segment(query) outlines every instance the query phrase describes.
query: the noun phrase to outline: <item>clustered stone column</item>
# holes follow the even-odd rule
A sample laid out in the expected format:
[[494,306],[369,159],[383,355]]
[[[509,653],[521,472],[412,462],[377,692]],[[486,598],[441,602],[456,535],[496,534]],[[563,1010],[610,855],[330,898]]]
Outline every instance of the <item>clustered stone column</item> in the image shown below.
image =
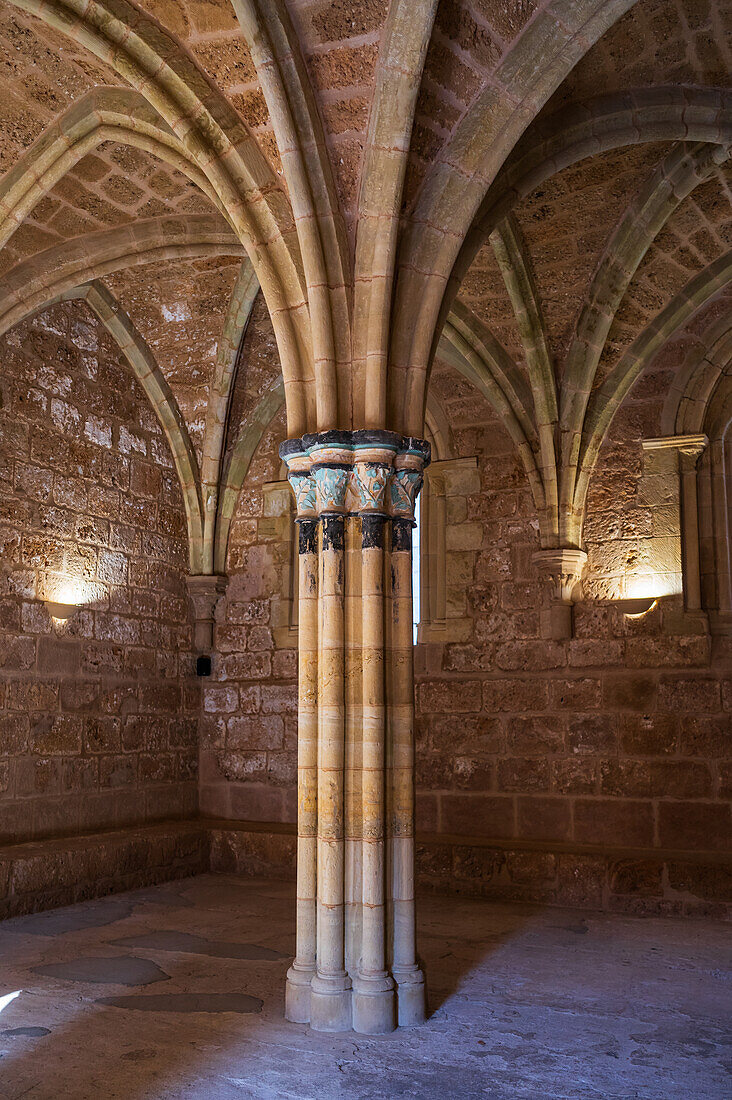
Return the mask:
[[287,977],[286,1018],[326,1031],[354,1030],[373,1035],[423,1021],[426,1013],[424,978],[416,956],[414,896],[414,746],[411,545],[415,503],[430,456],[427,442],[382,430],[331,431],[286,441],[280,449],[296,501],[299,532],[298,849],[296,955]]

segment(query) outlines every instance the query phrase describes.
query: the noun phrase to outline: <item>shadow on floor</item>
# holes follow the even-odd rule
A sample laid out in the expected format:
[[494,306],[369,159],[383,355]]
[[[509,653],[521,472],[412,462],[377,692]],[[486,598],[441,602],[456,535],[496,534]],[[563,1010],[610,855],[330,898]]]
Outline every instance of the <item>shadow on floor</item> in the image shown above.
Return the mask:
[[625,1100],[632,1095],[649,1100],[727,1100],[730,1094],[724,1068],[731,1052],[722,1017],[726,986],[721,961],[729,944],[729,927],[718,923],[629,917],[430,895],[420,899],[419,940],[428,980],[431,1017],[424,1026],[381,1037],[318,1034],[284,1021],[284,976],[293,945],[294,912],[292,885],[207,875],[147,891],[148,897],[121,894],[114,904],[86,903],[41,920],[26,918],[0,926],[0,952],[3,956],[1,997],[22,988],[23,992],[0,1011],[0,1100],[476,1100]]
[[[0,1046],[3,1068],[2,1100],[164,1100],[242,1097],[317,1099],[382,1095],[372,1090],[344,1093],[327,1076],[344,1052],[384,1043],[413,1046],[415,1030],[379,1039],[346,1035],[319,1035],[284,1020],[284,979],[294,936],[293,887],[277,883],[246,883],[221,876],[204,876],[10,921],[0,926],[0,951],[12,967],[13,944],[36,950],[36,959],[17,975],[26,992],[0,1020]],[[429,1013],[437,1016],[475,970],[485,966],[492,953],[511,939],[538,910],[514,907],[497,918],[480,900],[427,898],[419,913],[418,937],[427,977]],[[316,1092],[288,1091],[288,1087],[272,1066],[272,1050],[296,1046],[313,1079],[323,1078]],[[393,1095],[420,1096],[415,1081]],[[60,1086],[52,1067],[64,1065],[64,1081]],[[266,934],[267,947],[253,942]]]
[[[210,891],[215,901],[202,912],[187,897],[209,884],[209,876],[160,888],[136,892],[0,923],[0,953],[5,961],[2,993],[9,982],[22,991],[0,1015],[0,1100],[150,1100],[246,1096],[236,1084],[210,1094],[205,1083],[210,1050],[251,1077],[249,1044],[271,1041],[269,1021],[277,1027],[284,1008],[281,987],[291,950],[292,903],[283,899],[259,906],[259,933],[269,939],[281,932],[284,951],[252,942],[252,927],[240,939],[216,937],[217,928],[230,924],[240,894],[252,894],[235,886],[220,891],[217,882]],[[158,930],[129,937],[133,917]],[[26,958],[36,952],[35,964],[13,967],[18,948]],[[230,908],[215,902],[229,895]]]
[[471,975],[488,963],[492,955],[511,940],[542,911],[542,907],[527,905],[513,905],[506,907],[501,920],[497,922],[494,907],[490,912],[490,921],[486,904],[479,899],[466,899],[450,896],[430,895],[436,901],[441,900],[458,919],[435,920],[431,913],[418,909],[418,946],[427,982],[429,1016],[436,1014],[450,999],[461,991]]

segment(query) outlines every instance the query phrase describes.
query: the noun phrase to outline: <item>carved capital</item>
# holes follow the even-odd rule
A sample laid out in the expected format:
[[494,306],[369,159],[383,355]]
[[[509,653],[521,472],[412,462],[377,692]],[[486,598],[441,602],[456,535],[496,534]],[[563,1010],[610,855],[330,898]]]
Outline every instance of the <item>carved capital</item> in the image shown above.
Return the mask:
[[385,513],[387,504],[387,490],[392,470],[391,463],[364,461],[358,460],[354,466],[353,475],[353,485],[360,512],[366,512]]
[[316,491],[316,505],[318,514],[331,513],[345,513],[346,494],[349,484],[349,468],[345,466],[318,466],[314,471],[314,475]]
[[413,519],[416,501],[423,482],[423,473],[421,469],[403,469],[396,469],[391,481],[390,491],[391,514],[396,517]]
[[316,514],[316,484],[314,475],[309,472],[305,473],[291,472],[287,476],[295,498],[297,519],[313,518]]
[[286,464],[288,471],[288,480],[295,499],[297,518],[313,518],[316,514],[316,491],[315,480],[311,467],[311,458],[304,448],[302,439],[285,440],[279,449],[280,456]]
[[695,470],[699,459],[704,452],[708,444],[708,440],[705,436],[703,441],[690,443],[683,445],[679,448],[679,459],[682,472],[686,472]]
[[415,502],[422,485],[424,467],[430,463],[430,446],[425,440],[402,436],[386,430],[359,429],[354,431],[334,430],[310,434],[286,441],[280,446],[280,454],[288,468],[288,475],[297,504],[298,519],[312,518],[317,515],[381,514],[413,520]]
[[588,555],[582,550],[571,548],[559,548],[538,551],[532,557],[540,572],[550,584],[553,599],[562,603],[572,604],[573,591],[580,580]]
[[709,442],[707,436],[703,434],[687,434],[642,440],[643,450],[647,452],[660,451],[677,451],[682,469],[693,469]]
[[189,596],[193,608],[194,628],[194,645],[196,650],[200,652],[209,652],[213,645],[213,629],[215,618],[215,611],[219,599],[226,590],[228,583],[228,577],[217,575],[194,575],[186,578]]

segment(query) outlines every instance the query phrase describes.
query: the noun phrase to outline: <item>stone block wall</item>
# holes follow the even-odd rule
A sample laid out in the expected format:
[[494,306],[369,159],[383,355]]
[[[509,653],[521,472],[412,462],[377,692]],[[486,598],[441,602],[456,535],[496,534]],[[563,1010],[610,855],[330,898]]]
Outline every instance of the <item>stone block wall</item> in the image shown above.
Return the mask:
[[[641,618],[630,618],[614,605],[629,589],[611,590],[612,570],[606,567],[616,547],[656,537],[664,520],[664,535],[678,544],[677,503],[648,502],[641,439],[658,434],[657,405],[642,399],[622,410],[592,485],[589,504],[587,595],[574,606],[575,636],[567,642],[547,641],[540,636],[540,616],[547,597],[531,556],[539,547],[537,518],[525,476],[509,439],[497,422],[452,431],[455,457],[477,456],[477,468],[462,470],[448,497],[445,566],[447,641],[422,643],[416,650],[417,786],[420,879],[424,887],[515,899],[640,911],[722,914],[732,901],[728,854],[732,830],[732,645],[701,631],[700,617],[685,615],[680,594],[664,596]],[[206,691],[202,760],[202,810],[223,819],[286,823],[295,822],[295,651],[278,648],[273,622],[288,550],[286,527],[274,528],[265,513],[265,483],[279,477],[276,447],[285,430],[274,425],[258,454],[242,495],[230,552],[232,578],[219,625],[215,680]],[[214,848],[221,867],[262,866],[271,840],[225,829]],[[631,558],[623,565],[623,578],[630,576]],[[276,865],[284,861],[278,839]]]
[[[455,433],[459,452],[479,455],[480,489],[467,498],[465,534],[474,537],[470,523],[482,525],[480,549],[466,552],[447,588],[464,584],[472,626],[462,642],[418,650],[417,737],[418,827],[424,840],[420,855],[422,882],[436,888],[526,900],[566,901],[632,911],[723,912],[732,900],[729,855],[732,833],[730,771],[732,764],[732,639],[710,637],[699,617],[684,613],[679,581],[664,559],[645,551],[660,537],[678,547],[678,486],[669,472],[644,461],[641,440],[658,433],[655,404],[640,398],[621,411],[598,466],[590,494],[586,534],[589,557],[582,598],[574,607],[574,638],[564,643],[540,638],[539,616],[545,594],[530,558],[538,543],[534,508],[508,439],[494,426]],[[660,598],[646,615],[629,618],[615,604],[616,599],[659,594]],[[664,576],[650,576],[649,563],[657,565]],[[665,483],[662,501],[655,482]]]
[[217,606],[212,677],[204,686],[201,728],[200,807],[203,815],[263,822],[296,822],[297,718],[297,630],[290,624],[292,583],[292,521],[288,487],[281,484],[278,445],[285,436],[284,415],[279,415],[265,434],[247,475],[231,532],[228,563],[229,587]]
[[153,825],[135,826],[76,837],[50,839],[0,847],[0,919],[37,912],[94,898],[206,872],[210,865],[210,842],[208,829],[198,821],[169,821]]
[[[145,396],[109,335],[81,302],[52,306],[1,339],[3,367],[0,387],[0,841],[5,844],[190,815],[196,812],[199,691],[192,669],[185,574],[187,569],[185,512],[166,439]],[[46,600],[79,606],[66,622],[51,618]]]

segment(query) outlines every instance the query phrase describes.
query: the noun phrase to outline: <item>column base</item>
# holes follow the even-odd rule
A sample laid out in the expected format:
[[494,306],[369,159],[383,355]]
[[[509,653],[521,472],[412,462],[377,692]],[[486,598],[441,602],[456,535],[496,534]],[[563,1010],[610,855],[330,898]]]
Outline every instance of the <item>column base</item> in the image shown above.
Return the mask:
[[380,975],[355,977],[353,983],[353,1000],[352,1004],[353,1030],[359,1033],[376,1035],[389,1033],[397,1027],[394,983],[391,977],[385,972]]
[[296,969],[294,965],[288,970],[285,994],[285,1017],[288,1021],[296,1023],[310,1023],[311,988],[312,979],[315,974],[315,970],[306,970]]
[[396,986],[397,1012],[398,1026],[403,1027],[418,1026],[427,1020],[427,1009],[426,986],[422,971],[418,969],[401,974],[394,971]]
[[316,1031],[333,1032],[351,1031],[352,1027],[352,993],[350,979],[345,973],[341,976],[325,977],[316,974],[311,983],[309,1024],[311,1028]]

